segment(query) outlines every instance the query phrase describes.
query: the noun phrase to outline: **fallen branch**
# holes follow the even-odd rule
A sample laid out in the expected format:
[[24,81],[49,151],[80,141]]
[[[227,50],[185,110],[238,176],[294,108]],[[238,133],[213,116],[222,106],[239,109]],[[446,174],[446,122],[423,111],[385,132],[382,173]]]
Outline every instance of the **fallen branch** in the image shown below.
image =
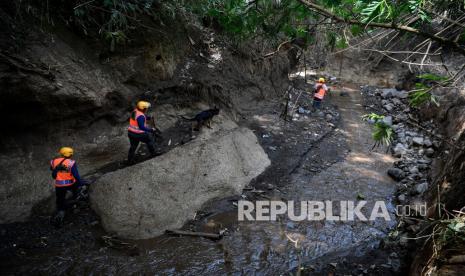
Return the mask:
[[463,55],[465,55],[465,48],[461,47],[458,43],[452,40],[446,39],[435,34],[417,29],[409,26],[403,25],[398,25],[394,22],[390,23],[386,23],[372,22],[365,23],[355,19],[346,19],[335,14],[324,7],[314,3],[308,0],[297,0],[306,6],[310,9],[336,21],[343,23],[354,25],[358,25],[367,27],[371,27],[389,29],[393,29],[406,32],[415,34],[429,38],[436,41],[440,43],[451,47]]
[[186,231],[178,230],[166,230],[165,233],[168,234],[173,235],[190,236],[203,237],[211,239],[219,239],[223,236],[222,235],[213,233],[197,232]]
[[285,41],[280,44],[279,44],[278,48],[274,51],[264,55],[263,58],[271,57],[272,56],[279,52],[280,52],[282,47],[285,47],[284,51],[285,50],[287,50],[293,47],[291,43],[291,41]]

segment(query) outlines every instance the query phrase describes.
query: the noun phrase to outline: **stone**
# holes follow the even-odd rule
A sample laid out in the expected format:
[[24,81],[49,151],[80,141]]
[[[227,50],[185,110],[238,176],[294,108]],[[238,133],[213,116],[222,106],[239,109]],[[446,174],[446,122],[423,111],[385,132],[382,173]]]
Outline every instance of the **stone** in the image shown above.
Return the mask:
[[406,177],[403,171],[397,168],[390,168],[387,173],[390,177],[397,181],[399,181]]
[[206,137],[200,137],[193,141],[173,149],[165,154],[138,164],[102,175],[91,187],[91,206],[100,217],[105,230],[126,238],[139,239],[150,238],[161,234],[168,229],[176,229],[182,227],[186,222],[194,217],[195,213],[206,202],[215,198],[240,194],[242,190],[251,180],[259,175],[271,164],[267,155],[259,144],[255,135],[250,129],[237,127],[233,129],[215,132]]
[[383,123],[387,125],[392,127],[393,123],[392,118],[392,116],[387,116],[383,118]]
[[426,156],[430,157],[434,157],[433,156],[435,152],[433,148],[427,148],[425,152]]
[[[395,95],[396,97],[401,99],[405,99],[408,98],[408,92],[406,91],[400,91],[396,94]],[[409,107],[408,110],[410,111]]]
[[413,139],[412,137],[412,142],[414,145],[421,146],[424,144],[424,138],[420,137],[414,137]]
[[399,202],[405,202],[406,198],[406,195],[404,194],[400,194],[398,197]]
[[414,166],[410,168],[409,171],[411,174],[418,174],[419,172],[419,171],[418,167]]
[[385,109],[389,112],[393,110],[393,108],[394,108],[392,104],[387,104],[383,106],[384,108]]
[[426,147],[431,147],[433,144],[431,140],[427,138],[425,139],[424,140],[423,145]]
[[381,92],[381,96],[386,99],[388,99],[392,97],[395,90],[396,91],[395,89],[382,89]]
[[426,182],[422,183],[415,185],[415,192],[419,194],[423,194],[427,189],[428,188],[428,184],[429,183]]
[[398,106],[402,104],[401,100],[400,100],[397,98],[393,98],[392,101],[393,104]]
[[395,147],[393,148],[394,156],[396,157],[400,157],[405,154],[407,153],[407,148],[401,143],[397,143]]

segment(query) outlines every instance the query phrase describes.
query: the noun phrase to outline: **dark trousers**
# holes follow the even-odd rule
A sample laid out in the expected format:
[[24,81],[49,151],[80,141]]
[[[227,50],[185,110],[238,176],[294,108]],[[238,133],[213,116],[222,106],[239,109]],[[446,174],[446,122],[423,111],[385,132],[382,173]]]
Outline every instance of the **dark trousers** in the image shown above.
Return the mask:
[[66,199],[66,195],[67,191],[71,191],[72,193],[72,199],[75,200],[78,194],[78,187],[77,183],[74,184],[70,186],[60,187],[55,187],[56,197],[56,203],[57,211],[65,211],[67,208]]
[[145,143],[147,146],[151,155],[155,155],[155,150],[153,140],[150,134],[146,133],[136,134],[138,133],[128,132],[128,135],[130,143],[130,147],[128,155],[128,161],[133,161],[136,149],[140,142]]
[[313,107],[317,108],[318,110],[321,106],[321,104],[322,100],[318,98],[315,97],[313,100]]

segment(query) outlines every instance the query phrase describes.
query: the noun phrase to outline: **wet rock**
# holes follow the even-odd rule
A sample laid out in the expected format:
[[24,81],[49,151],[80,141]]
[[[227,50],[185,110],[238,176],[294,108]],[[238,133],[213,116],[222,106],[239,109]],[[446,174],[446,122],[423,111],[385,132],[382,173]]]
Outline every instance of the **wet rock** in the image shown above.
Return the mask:
[[402,104],[401,100],[400,100],[397,98],[393,98],[392,101],[393,104],[397,106],[401,105]]
[[299,107],[298,109],[298,113],[301,114],[307,114],[311,113],[311,111],[306,109],[302,107]]
[[389,126],[392,126],[393,125],[393,121],[392,116],[387,116],[383,118],[383,123]]
[[392,97],[393,95],[393,91],[394,93],[395,89],[382,89],[381,92],[381,96],[386,99],[388,99]]
[[400,157],[405,154],[407,153],[407,148],[401,143],[397,143],[395,147],[393,148],[394,156],[396,157]]
[[423,143],[424,146],[427,147],[431,147],[433,144],[431,140],[427,138],[426,138]]
[[426,156],[431,157],[433,157],[434,153],[435,152],[433,148],[427,148],[425,152]]
[[393,109],[395,107],[391,104],[387,104],[383,106],[385,110],[388,110],[386,111],[391,112]]
[[403,203],[404,202],[406,201],[406,195],[404,194],[400,194],[398,197],[399,202]]
[[419,172],[419,171],[418,167],[414,166],[409,169],[410,174],[418,174]]
[[405,176],[404,172],[400,169],[396,168],[390,168],[387,173],[390,177],[397,181],[399,181],[406,177]]
[[431,162],[431,160],[425,159],[419,159],[418,162],[420,164],[430,164]]
[[422,183],[415,185],[415,192],[419,194],[423,194],[427,189],[428,188],[428,184],[429,183],[426,182]]
[[412,140],[413,145],[419,146],[423,146],[424,144],[424,138],[420,137],[414,137]]
[[407,233],[404,233],[400,235],[399,238],[399,243],[400,245],[405,247],[406,246],[407,246],[409,242],[409,238]]
[[206,202],[214,198],[223,197],[241,193],[242,189],[254,178],[264,171],[266,167],[270,165],[270,160],[259,144],[254,133],[250,129],[236,127],[232,129],[216,132],[174,149],[163,155],[129,167],[103,175],[91,188],[91,203],[93,208],[101,218],[102,225],[106,230],[128,238],[150,238],[161,234],[167,229],[173,229],[180,228],[185,222],[194,217],[196,211]]
[[330,114],[326,114],[325,118],[327,122],[328,121],[331,121],[333,118],[334,117]]

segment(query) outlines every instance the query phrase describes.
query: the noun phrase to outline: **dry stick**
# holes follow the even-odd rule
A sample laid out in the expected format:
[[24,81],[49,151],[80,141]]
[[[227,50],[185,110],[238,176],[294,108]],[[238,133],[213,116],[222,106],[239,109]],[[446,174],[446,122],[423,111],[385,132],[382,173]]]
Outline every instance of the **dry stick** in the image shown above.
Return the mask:
[[[382,51],[376,51],[382,54],[390,59],[395,60],[393,61],[404,63],[410,65],[422,65],[422,63],[416,63],[412,62],[402,61],[391,56],[387,54]],[[432,66],[440,66],[443,64],[439,64],[439,63],[437,64],[425,64],[423,65]]]
[[178,235],[185,236],[190,236],[203,237],[213,239],[219,239],[223,236],[222,235],[213,233],[197,232],[186,231],[178,230],[166,230],[165,232],[168,234]]
[[281,44],[279,44],[278,48],[274,51],[264,55],[263,58],[266,58],[274,55],[279,52],[280,52],[281,48],[282,47],[286,44],[288,43],[291,44],[291,48],[292,46],[292,45],[290,41],[286,41],[282,42]]
[[289,85],[288,88],[284,94],[286,98],[286,102],[283,112],[282,112],[280,117],[284,117],[284,120],[287,121],[288,112],[289,100],[290,100],[289,98],[289,94],[292,87],[293,86]]
[[368,40],[372,40],[372,38],[374,39],[375,37],[383,35],[383,36],[377,39],[381,39],[394,32],[394,30],[387,30],[389,31],[384,31],[377,34],[362,41],[348,47],[344,49],[331,53],[329,54],[332,55],[338,54],[360,45],[363,44],[365,44]]
[[[375,37],[378,41],[383,39],[388,36],[392,33],[396,31],[397,30],[386,30],[378,33],[373,36],[370,36],[368,33],[369,37],[368,38],[346,48],[330,54],[331,55],[337,54],[343,52],[360,45],[362,44],[366,44],[370,39],[373,43],[374,41]],[[416,16],[408,18],[407,19],[407,24],[410,24],[417,20],[419,18]]]
[[440,18],[445,20],[451,23],[454,25],[461,26],[459,27],[465,28],[465,25],[459,22],[462,20],[456,19],[456,20],[446,17],[431,10],[425,9],[423,9],[423,10],[433,14],[436,16],[440,17]]
[[350,23],[348,24],[370,27],[393,29],[407,32],[426,37],[436,41],[442,44],[450,46],[463,55],[465,55],[465,48],[461,47],[458,43],[431,33],[421,30],[405,25],[398,25],[393,22],[391,23],[384,23],[374,22],[364,23],[360,21],[353,19],[346,19],[335,14],[328,10],[324,7],[314,3],[308,0],[297,0],[309,8],[317,12],[335,20],[341,22]]
[[425,55],[434,56],[438,56],[442,55],[440,53],[436,53],[438,50],[432,53],[423,52],[413,51],[397,51],[385,50],[381,50],[370,48],[364,48],[361,50],[370,51],[379,52],[383,52],[387,54],[414,54]]
[[[420,50],[422,48],[426,45],[426,43],[430,42],[430,39],[426,39],[415,47],[414,50]],[[443,29],[436,33],[435,34],[435,35],[439,35],[450,28],[453,25],[448,25]],[[414,54],[410,54],[403,60],[406,61]],[[460,21],[464,19],[465,18],[465,14],[458,19]],[[409,68],[412,72],[412,70],[409,64]]]
[[423,57],[421,61],[420,69],[423,69],[423,65],[429,53],[432,43],[431,41],[430,41],[426,50],[426,52]]

